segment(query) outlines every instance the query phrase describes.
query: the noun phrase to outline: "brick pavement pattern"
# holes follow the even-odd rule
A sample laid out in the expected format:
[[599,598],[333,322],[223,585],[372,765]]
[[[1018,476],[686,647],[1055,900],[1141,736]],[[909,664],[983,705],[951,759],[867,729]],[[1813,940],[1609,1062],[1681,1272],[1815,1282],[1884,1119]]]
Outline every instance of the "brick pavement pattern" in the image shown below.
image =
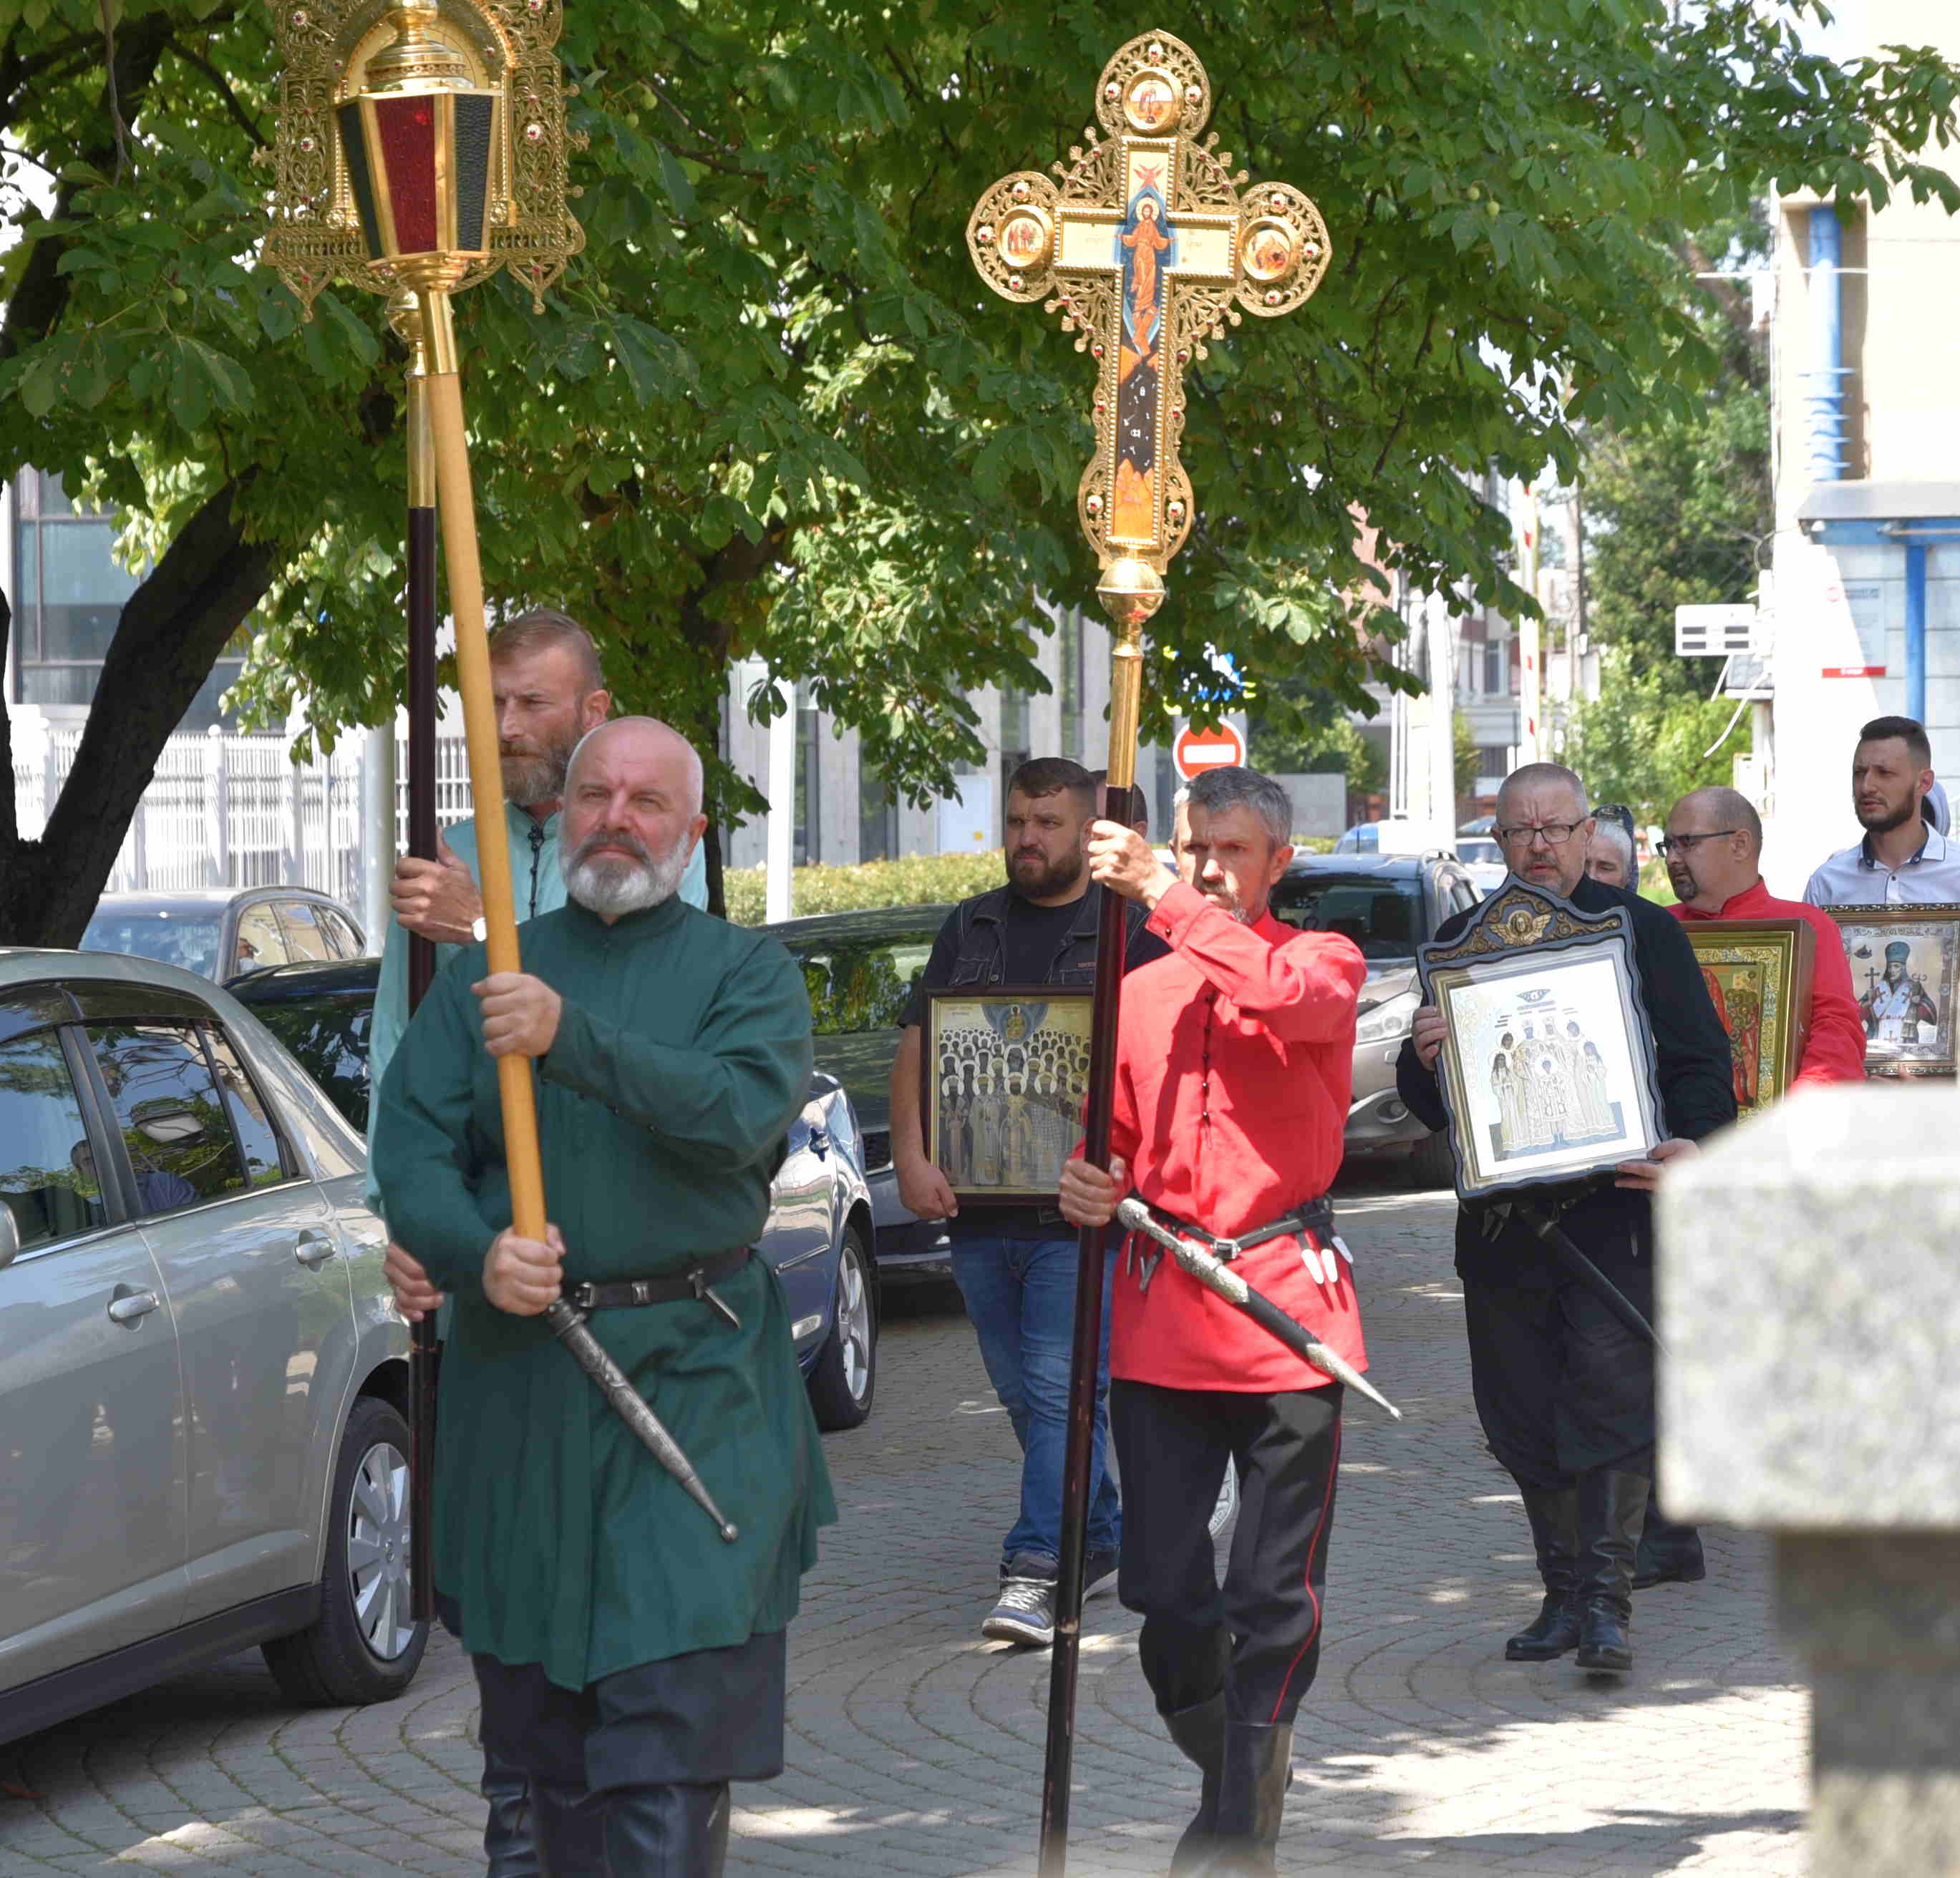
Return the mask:
[[[1502,1660],[1503,1637],[1535,1612],[1537,1595],[1524,1518],[1510,1482],[1484,1451],[1471,1406],[1446,1197],[1366,1187],[1343,1203],[1343,1232],[1355,1250],[1376,1380],[1406,1413],[1398,1426],[1363,1404],[1351,1407],[1332,1549],[1322,1673],[1299,1717],[1282,1872],[1607,1878],[1801,1873],[1808,1698],[1770,1623],[1768,1543],[1752,1535],[1710,1531],[1708,1581],[1638,1595],[1636,1673],[1624,1682]],[[963,1317],[946,1307],[896,1310],[885,1329],[876,1411],[863,1428],[826,1441],[842,1506],[792,1632],[788,1769],[778,1782],[739,1788],[730,1873],[1024,1878],[1033,1870],[1048,1657],[978,1639],[1017,1495],[1017,1453]],[[482,1870],[473,1682],[453,1641],[439,1637],[406,1697],[368,1710],[294,1711],[251,1655],[161,1687],[0,1750],[0,1875],[11,1878],[138,1870],[232,1878],[465,1878]],[[1164,1737],[1136,1662],[1134,1618],[1105,1597],[1089,1605],[1079,1709],[1071,1874],[1160,1873],[1195,1803],[1196,1776]]]

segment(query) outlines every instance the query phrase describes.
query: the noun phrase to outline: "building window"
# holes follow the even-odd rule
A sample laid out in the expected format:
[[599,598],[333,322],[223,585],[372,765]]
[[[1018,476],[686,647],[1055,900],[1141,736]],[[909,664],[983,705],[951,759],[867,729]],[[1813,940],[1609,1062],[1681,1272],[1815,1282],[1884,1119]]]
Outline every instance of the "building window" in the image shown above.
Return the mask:
[[1503,643],[1489,641],[1482,648],[1483,669],[1481,690],[1487,695],[1499,695],[1505,690],[1506,682],[1503,667],[1504,647]]
[[[15,589],[12,599],[11,694],[21,703],[85,707],[91,704],[124,605],[138,583],[112,556],[117,522],[113,513],[77,510],[56,476],[27,469],[16,478]],[[218,661],[178,728],[200,730],[224,720],[218,701],[240,674],[244,647],[241,642]]]
[[1030,715],[1028,697],[1020,693],[1004,691],[1001,694],[998,800],[1005,804],[1009,780],[1017,769],[1030,757]]
[[899,844],[897,801],[887,786],[881,771],[869,759],[861,757],[859,774],[858,854],[860,861],[884,860],[896,857]]
[[1503,777],[1508,774],[1510,761],[1510,745],[1479,745],[1477,749],[1477,774],[1481,778]]
[[1080,759],[1085,747],[1082,718],[1083,691],[1082,615],[1073,607],[1063,609],[1058,617],[1061,754]]
[[793,860],[795,866],[810,865],[821,859],[820,813],[819,711],[807,686],[799,685],[796,688],[795,812],[793,841]]

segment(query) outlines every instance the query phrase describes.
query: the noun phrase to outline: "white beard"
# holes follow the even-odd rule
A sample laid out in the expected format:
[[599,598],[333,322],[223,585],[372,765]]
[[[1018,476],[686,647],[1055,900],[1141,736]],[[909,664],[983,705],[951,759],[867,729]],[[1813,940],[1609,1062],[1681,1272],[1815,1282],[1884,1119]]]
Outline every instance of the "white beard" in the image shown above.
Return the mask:
[[657,906],[673,896],[682,878],[687,859],[684,839],[665,856],[643,862],[622,856],[586,859],[575,862],[566,873],[567,892],[574,901],[602,917],[615,918]]

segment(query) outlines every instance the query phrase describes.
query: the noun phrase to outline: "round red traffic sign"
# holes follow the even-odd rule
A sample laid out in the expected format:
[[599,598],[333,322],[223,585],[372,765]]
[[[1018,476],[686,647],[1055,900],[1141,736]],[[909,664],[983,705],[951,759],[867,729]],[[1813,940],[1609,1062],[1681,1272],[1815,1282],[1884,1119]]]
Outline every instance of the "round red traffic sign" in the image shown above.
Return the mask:
[[1214,726],[1187,726],[1175,737],[1172,753],[1174,767],[1179,776],[1188,781],[1205,770],[1244,764],[1246,756],[1244,738],[1238,730],[1229,725]]

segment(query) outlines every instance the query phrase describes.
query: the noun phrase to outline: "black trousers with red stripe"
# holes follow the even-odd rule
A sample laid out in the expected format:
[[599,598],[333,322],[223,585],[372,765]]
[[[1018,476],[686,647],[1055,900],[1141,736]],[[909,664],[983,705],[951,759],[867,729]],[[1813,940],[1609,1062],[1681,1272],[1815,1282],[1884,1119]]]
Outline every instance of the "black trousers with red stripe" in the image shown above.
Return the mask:
[[[1318,1669],[1325,1578],[1341,1441],[1341,1387],[1266,1394],[1176,1390],[1118,1378],[1111,1384],[1110,1421],[1120,1469],[1124,1521],[1118,1590],[1123,1604],[1143,1616],[1141,1661],[1160,1711],[1169,1714],[1204,1702],[1223,1689],[1230,1719],[1264,1724],[1290,1723]],[[1237,1465],[1242,1501],[1222,1587],[1208,1526],[1229,1459]]]

